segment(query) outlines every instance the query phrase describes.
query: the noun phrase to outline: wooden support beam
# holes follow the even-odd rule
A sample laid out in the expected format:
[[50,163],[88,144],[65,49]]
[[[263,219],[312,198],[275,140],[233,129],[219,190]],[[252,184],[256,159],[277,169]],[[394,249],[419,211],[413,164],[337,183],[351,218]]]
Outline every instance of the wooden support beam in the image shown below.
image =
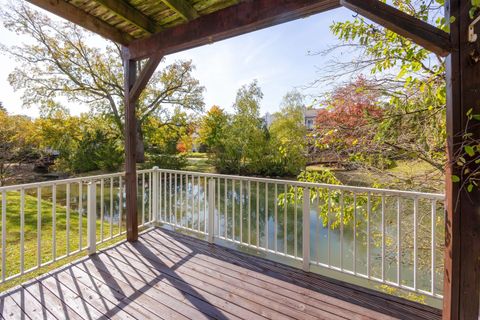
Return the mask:
[[132,101],[129,99],[131,90],[136,80],[136,72],[137,62],[129,59],[128,49],[124,48],[123,51],[124,77],[125,105],[125,171],[126,205],[127,241],[136,241],[138,237],[137,195],[137,181],[136,166],[137,132],[136,105],[136,101]]
[[150,34],[156,33],[160,30],[155,21],[138,10],[132,6],[124,0],[94,0],[99,4],[112,11],[119,16],[140,28],[144,31]]
[[120,31],[103,21],[91,15],[69,3],[63,0],[58,0],[54,1],[50,0],[26,0],[29,2],[56,15],[76,24],[84,28],[108,39],[123,45],[126,45],[132,41],[132,37]]
[[242,2],[238,4],[198,18],[186,24],[167,29],[148,38],[135,40],[129,45],[131,59],[138,60],[144,59],[155,54],[165,55],[222,40],[257,30],[318,13],[339,7],[339,0],[256,0]]
[[429,50],[443,57],[447,56],[451,51],[452,47],[450,41],[450,35],[447,33],[421,20],[407,14],[385,3],[378,0],[340,0],[340,4],[383,26],[407,38]]
[[163,57],[160,55],[157,55],[150,57],[146,64],[143,68],[135,82],[130,92],[130,96],[129,97],[130,101],[137,101],[140,95],[145,88],[156,69],[160,62]]
[[198,18],[199,16],[196,10],[185,0],[162,0],[168,7],[178,13],[184,20],[189,21]]
[[[471,193],[466,191],[466,179],[461,173],[461,169],[455,163],[455,157],[464,153],[462,138],[466,128],[469,133],[473,134],[472,138],[480,140],[480,128],[477,121],[467,121],[467,112],[473,108],[473,114],[480,114],[480,62],[475,58],[480,56],[479,42],[473,43],[468,42],[468,27],[472,20],[469,15],[472,0],[451,0],[446,2],[447,22],[450,16],[455,17],[455,22],[450,25],[453,50],[451,55],[446,59],[447,71],[447,144],[448,163],[446,173],[446,194],[447,200],[446,207],[445,262],[443,313],[443,319],[479,319],[480,277],[480,191],[476,186]],[[469,169],[473,171],[479,168],[478,164],[472,163]],[[460,182],[452,182],[452,175],[460,176]],[[472,159],[466,155],[467,162]],[[477,33],[480,26],[477,26]]]

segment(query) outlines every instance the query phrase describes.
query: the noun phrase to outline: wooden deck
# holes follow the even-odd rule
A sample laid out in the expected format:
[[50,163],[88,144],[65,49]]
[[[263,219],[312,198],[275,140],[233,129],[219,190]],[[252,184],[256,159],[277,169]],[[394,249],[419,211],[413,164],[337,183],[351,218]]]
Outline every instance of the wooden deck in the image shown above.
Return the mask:
[[378,293],[326,278],[259,258],[250,256],[169,231],[155,229],[141,235],[137,244],[123,243],[97,254],[54,271],[3,294],[0,301],[1,316],[5,319],[210,319],[337,319],[440,319],[440,311],[396,298],[384,296]]

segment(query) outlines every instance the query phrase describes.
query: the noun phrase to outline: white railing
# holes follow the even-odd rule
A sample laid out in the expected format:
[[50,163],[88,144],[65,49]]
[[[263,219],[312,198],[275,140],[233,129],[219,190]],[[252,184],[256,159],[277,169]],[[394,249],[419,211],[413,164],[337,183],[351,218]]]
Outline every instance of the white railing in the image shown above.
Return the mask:
[[[125,202],[124,173],[111,174],[28,184],[0,187],[1,237],[1,272],[0,283],[11,280],[81,252],[92,254],[96,252],[97,246],[125,234]],[[150,225],[153,220],[152,191],[152,170],[145,170],[138,173],[138,186],[139,219],[141,227]]]
[[330,270],[394,288],[398,288],[437,298],[442,298],[444,225],[444,196],[439,194],[356,187],[248,177],[154,169],[154,195],[158,195],[156,206],[157,220],[161,224],[201,236],[212,242],[237,244],[239,248],[252,248],[270,258],[282,257],[298,263],[303,269],[315,272]]
[[[222,245],[226,245],[271,259],[284,261],[308,271],[323,273],[329,271],[346,281],[365,281],[387,286],[394,289],[402,289],[436,298],[442,298],[444,225],[444,196],[437,194],[323,184],[271,179],[155,169],[138,171],[137,193],[139,221],[141,228],[155,224],[192,234]],[[126,227],[124,173],[113,174],[4,187],[0,187],[1,229],[1,271],[0,284],[80,252],[94,253],[98,245],[125,234]]]

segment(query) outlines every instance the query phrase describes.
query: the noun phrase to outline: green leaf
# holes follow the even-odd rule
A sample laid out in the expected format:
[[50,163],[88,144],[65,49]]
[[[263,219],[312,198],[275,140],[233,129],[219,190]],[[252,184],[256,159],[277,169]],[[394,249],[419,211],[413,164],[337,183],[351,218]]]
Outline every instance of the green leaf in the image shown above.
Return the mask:
[[471,157],[473,157],[475,154],[475,149],[471,146],[465,146],[464,148],[466,153]]
[[472,20],[475,16],[475,13],[477,9],[476,7],[472,7],[473,8],[470,8],[469,12],[469,16]]
[[452,175],[452,182],[457,183],[461,180],[460,179],[458,176],[454,175]]
[[473,186],[474,188],[473,184],[470,184],[467,186],[467,190],[469,193],[473,191]]

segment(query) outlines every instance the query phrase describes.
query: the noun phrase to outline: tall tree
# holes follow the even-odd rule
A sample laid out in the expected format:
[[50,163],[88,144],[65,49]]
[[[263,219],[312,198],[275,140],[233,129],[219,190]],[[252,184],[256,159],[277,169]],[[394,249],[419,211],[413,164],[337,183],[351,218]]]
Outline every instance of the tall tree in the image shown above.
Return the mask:
[[[267,153],[267,131],[260,117],[260,103],[263,97],[263,94],[256,80],[251,83],[243,86],[238,90],[235,102],[233,106],[234,114],[230,116],[223,114],[214,108],[215,121],[213,121],[212,114],[207,114],[207,118],[208,122],[217,122],[215,126],[219,129],[223,126],[220,132],[216,133],[217,144],[213,150],[213,161],[216,167],[220,172],[224,172],[240,174],[261,174],[267,166],[265,156]],[[212,127],[203,131],[209,133],[204,138],[209,136],[211,139]],[[225,121],[224,125],[220,124]]]
[[272,159],[277,171],[277,174],[291,176],[296,175],[305,168],[306,162],[306,142],[307,130],[304,124],[304,97],[297,91],[293,91],[286,94],[283,98],[280,111],[274,114],[272,122],[269,129],[270,137],[270,144]]
[[217,106],[212,106],[205,116],[203,116],[200,122],[199,131],[199,142],[205,145],[209,152],[213,152],[217,148],[219,147],[223,138],[225,134],[225,130],[228,123],[228,115],[224,111],[224,110]]
[[[114,43],[102,42],[97,46],[88,45],[92,35],[72,24],[54,21],[38,11],[32,9],[22,2],[2,9],[1,14],[5,28],[31,40],[21,45],[1,48],[17,59],[20,64],[9,76],[9,80],[14,89],[24,91],[23,101],[26,106],[37,105],[47,109],[54,105],[57,98],[62,97],[73,103],[88,104],[95,112],[103,114],[111,119],[115,123],[119,133],[123,135],[124,109],[123,70],[120,48]],[[169,123],[173,108],[180,107],[186,110],[199,111],[203,109],[203,88],[192,74],[194,67],[190,61],[178,61],[153,74],[149,85],[140,97],[137,108],[139,143],[143,144],[141,125],[151,116],[156,116]]]
[[238,90],[235,102],[233,107],[235,112],[227,136],[230,142],[227,146],[227,153],[233,155],[237,166],[234,170],[238,173],[245,173],[250,171],[257,172],[257,169],[262,167],[261,161],[263,161],[262,156],[264,154],[266,143],[264,130],[262,130],[262,122],[260,118],[260,103],[263,98],[263,93],[256,80],[251,83],[243,86]]

